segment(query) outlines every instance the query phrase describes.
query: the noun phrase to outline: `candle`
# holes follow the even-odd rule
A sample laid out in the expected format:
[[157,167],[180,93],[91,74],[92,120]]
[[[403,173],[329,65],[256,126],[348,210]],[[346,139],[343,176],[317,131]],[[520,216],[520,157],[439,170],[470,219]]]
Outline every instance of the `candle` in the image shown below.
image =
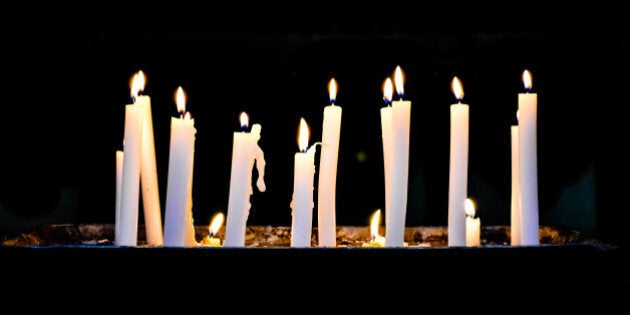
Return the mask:
[[311,247],[312,224],[313,194],[313,188],[315,168],[314,162],[315,144],[307,150],[309,138],[309,132],[307,124],[303,117],[301,119],[298,134],[298,141],[300,152],[295,153],[294,185],[293,196],[291,204],[292,212],[291,247]]
[[377,209],[373,214],[370,221],[370,239],[369,243],[362,244],[362,247],[385,247],[385,237],[381,236],[379,232],[379,228],[381,223],[381,209]]
[[387,78],[383,85],[383,99],[386,105],[380,109],[380,110],[383,150],[384,171],[385,191],[385,207],[386,211],[392,210],[391,201],[391,190],[392,186],[391,182],[392,170],[391,166],[393,153],[392,148],[392,120],[391,122],[392,112],[391,102],[393,91],[393,87],[391,79]]
[[209,235],[202,240],[201,245],[211,247],[221,247],[221,242],[217,235],[219,230],[223,223],[224,219],[224,215],[220,212],[215,214],[209,226]]
[[474,218],[475,212],[475,205],[471,199],[466,199],[465,203],[466,225],[465,223],[466,231],[466,246],[471,247],[480,246],[480,218]]
[[264,192],[266,188],[264,181],[264,170],[265,166],[264,153],[257,143],[260,140],[261,124],[254,124],[249,132],[243,131],[249,125],[249,119],[246,113],[242,112],[240,118],[242,131],[234,132],[230,186],[225,237],[224,246],[237,247],[244,247],[246,228],[246,223],[251,205],[250,202],[250,196],[253,192],[252,185],[252,171],[254,164],[257,166],[258,174],[257,186],[259,191]]
[[531,93],[532,83],[531,73],[526,69],[521,76],[525,87],[526,93],[518,93],[519,157],[519,175],[521,207],[521,241],[522,245],[539,245],[539,228],[537,166],[537,93]]
[[[408,179],[409,149],[410,115],[411,109],[411,101],[403,100],[404,94],[404,76],[400,66],[397,66],[394,75],[394,83],[396,91],[399,97],[398,101],[392,101],[391,106],[390,130],[391,134],[390,153],[389,159],[386,163],[390,173],[389,178],[389,183],[390,187],[386,189],[386,197],[389,192],[390,197],[389,204],[390,208],[386,208],[386,247],[404,247],[404,241],[405,217],[406,216]],[[383,117],[383,111],[381,111],[381,115],[382,126],[387,124],[382,121],[387,118],[388,114]]]
[[116,178],[115,201],[115,240],[119,237],[120,233],[121,211],[122,176],[123,176],[122,169],[123,163],[123,159],[124,155],[122,150],[117,150],[115,153],[115,160]]
[[342,110],[340,106],[335,106],[337,87],[336,81],[333,77],[328,84],[331,105],[324,107],[323,120],[322,137],[319,172],[318,177],[318,239],[320,247],[336,247],[336,224],[335,220],[336,210],[336,181],[341,120]]
[[142,136],[145,112],[143,107],[128,103],[125,107],[125,120],[123,146],[124,152],[124,157],[122,160],[122,174],[120,198],[120,220],[115,223],[119,226],[114,230],[119,232],[115,237],[115,243],[120,246],[137,246],[138,211],[139,203],[140,174],[142,142]]
[[519,141],[518,125],[514,126],[511,126],[511,198],[511,245],[521,245],[521,213],[520,206],[521,200],[520,200],[519,155]]
[[146,80],[143,72],[139,71],[132,79],[132,83],[131,94],[134,100],[134,104],[143,108],[144,124],[143,123],[140,175],[140,180],[144,213],[144,220],[146,240],[148,245],[153,245],[158,246],[163,244],[163,238],[161,214],[157,174],[156,159],[153,128],[151,104],[149,95],[142,95]]
[[451,127],[450,130],[450,154],[449,187],[448,212],[448,242],[449,246],[464,246],[466,243],[466,228],[464,207],[467,194],[468,135],[469,131],[469,110],[468,105],[461,103],[464,94],[462,84],[458,77],[454,76],[451,86],[458,103],[451,105],[450,110]]
[[164,246],[197,246],[192,213],[192,188],[194,153],[196,128],[189,112],[186,112],[185,105],[186,101],[184,92],[181,86],[176,90],[176,102],[180,117],[171,117],[171,132],[166,202],[164,234]]

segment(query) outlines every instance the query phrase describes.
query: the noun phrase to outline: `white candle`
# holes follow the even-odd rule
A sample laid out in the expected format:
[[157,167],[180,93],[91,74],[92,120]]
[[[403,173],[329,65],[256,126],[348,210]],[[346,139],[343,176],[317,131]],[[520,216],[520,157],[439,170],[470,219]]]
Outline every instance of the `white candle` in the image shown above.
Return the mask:
[[124,157],[122,165],[122,176],[120,200],[120,221],[115,223],[120,226],[116,229],[120,234],[115,236],[115,243],[120,246],[137,246],[137,240],[138,214],[139,200],[140,176],[142,141],[142,136],[144,120],[144,108],[132,104],[125,105],[125,121],[123,147],[124,151]]
[[[251,206],[250,201],[250,196],[253,192],[252,183],[252,171],[255,163],[258,170],[257,188],[263,193],[266,189],[264,181],[264,170],[265,166],[264,153],[257,143],[260,138],[261,124],[254,124],[249,132],[244,131],[234,132],[233,139],[233,145],[230,186],[225,237],[224,246],[235,247],[241,247],[245,245],[246,224]],[[240,116],[241,126],[244,130],[249,124],[249,119],[246,113],[242,112]]]
[[480,218],[474,218],[475,212],[475,208],[474,204],[471,199],[465,199],[466,229],[466,246],[471,247],[480,246],[481,242],[480,241]]
[[171,246],[187,247],[198,245],[195,239],[195,233],[192,212],[192,188],[193,172],[194,152],[196,128],[194,126],[194,120],[185,109],[185,95],[183,89],[179,87],[176,93],[176,101],[180,117],[171,117],[171,135],[169,157],[164,234],[164,246]]
[[511,198],[511,245],[521,245],[521,213],[520,206],[521,200],[520,200],[519,155],[519,140],[518,125],[514,126],[511,126]]
[[318,242],[320,247],[336,247],[336,181],[341,119],[342,111],[341,107],[335,105],[337,86],[334,78],[329,81],[329,92],[331,105],[325,106],[323,116],[322,141],[321,145],[320,164],[318,178]]
[[158,185],[155,148],[151,105],[151,101],[149,95],[141,95],[145,85],[146,80],[143,72],[139,71],[133,78],[132,83],[131,94],[134,99],[134,104],[143,108],[144,121],[142,135],[142,146],[140,176],[140,180],[144,213],[144,220],[146,240],[148,245],[158,246],[163,244],[163,238],[161,212]]
[[314,162],[315,144],[307,150],[309,138],[309,131],[305,119],[301,117],[298,135],[298,141],[300,152],[295,153],[295,162],[293,195],[293,199],[291,204],[292,212],[291,247],[311,247],[312,222],[312,213],[314,205],[313,200],[313,190],[315,167]]
[[451,122],[450,133],[450,154],[448,216],[448,246],[464,246],[466,243],[466,238],[465,201],[467,197],[467,181],[469,122],[469,105],[460,103],[464,95],[462,85],[458,77],[454,77],[451,86],[458,103],[450,105],[450,118]]
[[221,247],[221,242],[218,236],[218,232],[224,220],[224,215],[220,212],[215,214],[209,226],[209,234],[202,240],[201,245],[211,247]]
[[116,183],[115,196],[115,240],[119,239],[120,235],[120,231],[119,231],[121,223],[121,208],[122,178],[123,174],[122,170],[123,164],[123,159],[124,155],[122,150],[117,150],[115,154]]
[[392,175],[392,161],[393,157],[392,142],[393,142],[392,135],[392,112],[391,101],[393,93],[393,85],[391,79],[387,78],[383,85],[383,99],[386,105],[380,109],[380,110],[383,150],[384,174],[385,190],[385,209],[388,213],[390,208],[392,209],[391,203]]
[[404,79],[400,66],[397,66],[394,75],[394,83],[399,99],[392,102],[391,124],[392,130],[392,154],[390,164],[391,176],[390,181],[391,187],[390,192],[390,208],[386,210],[386,241],[385,243],[387,247],[404,247],[404,235],[407,204],[408,177],[410,120],[411,102],[403,99],[404,95],[403,81]]
[[519,156],[519,170],[521,195],[521,239],[522,245],[539,245],[539,221],[537,167],[537,93],[531,93],[532,83],[532,78],[529,70],[524,70],[522,77],[526,92],[518,94]]

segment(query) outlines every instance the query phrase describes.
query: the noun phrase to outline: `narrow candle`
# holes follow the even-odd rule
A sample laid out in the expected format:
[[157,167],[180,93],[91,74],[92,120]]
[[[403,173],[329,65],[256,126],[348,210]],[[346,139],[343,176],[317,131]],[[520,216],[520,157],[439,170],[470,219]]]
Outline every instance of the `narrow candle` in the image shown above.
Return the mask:
[[192,212],[192,189],[194,150],[196,129],[190,113],[186,111],[186,97],[183,89],[180,85],[176,92],[176,102],[180,117],[171,117],[171,134],[169,159],[165,217],[164,236],[164,246],[171,246],[186,247],[198,245],[195,239],[195,233]]
[[392,207],[391,203],[392,175],[392,161],[393,157],[392,142],[393,142],[392,135],[392,110],[391,103],[393,92],[393,85],[391,79],[387,78],[384,82],[383,87],[383,99],[385,102],[385,106],[380,109],[383,152],[384,171],[385,193],[385,211],[388,212]]
[[511,230],[510,234],[511,238],[511,245],[521,245],[521,211],[520,206],[521,200],[520,200],[519,155],[519,141],[518,125],[511,126],[511,200]]
[[537,93],[531,93],[532,83],[531,73],[527,70],[522,73],[522,78],[526,92],[518,94],[519,132],[519,169],[521,196],[521,239],[522,245],[539,245],[539,224],[537,158]]
[[399,98],[397,101],[392,101],[391,125],[392,129],[392,150],[391,163],[390,167],[391,171],[390,208],[386,210],[386,241],[385,243],[387,247],[404,247],[404,234],[407,205],[408,183],[409,149],[410,117],[411,107],[411,101],[403,100],[404,96],[404,76],[400,66],[397,66],[394,75],[394,85]]
[[125,120],[123,146],[124,152],[124,157],[122,165],[122,173],[120,203],[120,221],[115,223],[120,226],[114,230],[120,232],[115,237],[115,243],[120,246],[137,246],[137,240],[138,216],[141,160],[142,140],[142,136],[144,120],[144,108],[133,104],[127,104],[125,107]]
[[122,150],[117,150],[115,153],[115,160],[116,178],[115,201],[115,239],[118,239],[120,233],[119,229],[121,224],[121,198],[122,188],[121,190],[123,171],[122,173],[123,159],[124,155]]
[[461,103],[464,94],[462,84],[458,77],[454,76],[451,86],[458,103],[450,105],[450,118],[451,122],[450,133],[450,156],[448,214],[448,246],[464,246],[466,243],[466,238],[465,201],[467,197],[468,135],[469,137],[469,105]]
[[370,221],[370,242],[362,244],[362,247],[385,247],[385,237],[379,234],[379,229],[381,222],[381,209],[377,209],[373,214]]
[[144,213],[144,220],[146,240],[148,245],[158,246],[163,244],[163,237],[161,213],[157,174],[155,147],[151,105],[151,101],[149,95],[142,95],[146,82],[144,72],[140,71],[132,78],[132,83],[131,94],[134,100],[134,104],[143,108],[144,123],[142,133],[141,165],[140,172],[140,180]]
[[229,195],[226,228],[224,246],[235,247],[241,247],[245,245],[246,224],[251,206],[250,201],[250,196],[253,192],[252,183],[252,171],[255,163],[258,171],[258,175],[257,186],[259,191],[264,192],[266,188],[264,181],[264,172],[265,166],[264,153],[257,143],[260,139],[261,125],[257,124],[252,125],[251,132],[244,131],[249,124],[249,116],[244,112],[240,114],[241,131],[233,133],[233,143],[230,186]]
[[201,245],[211,247],[221,247],[221,242],[217,235],[219,230],[223,223],[224,219],[224,215],[220,212],[214,215],[209,226],[209,234],[202,240]]
[[313,190],[315,167],[314,163],[315,145],[308,149],[309,135],[309,131],[308,126],[304,118],[301,118],[298,134],[298,141],[300,152],[295,153],[295,160],[293,198],[291,205],[292,211],[291,247],[310,247],[311,245],[313,206],[314,208],[313,197]]
[[337,83],[333,77],[328,84],[331,105],[324,107],[323,120],[322,137],[319,172],[318,177],[318,242],[320,247],[336,247],[336,181],[339,144],[342,108],[335,105],[337,90]]
[[466,199],[465,202],[466,226],[466,246],[471,247],[480,246],[481,243],[480,238],[480,219],[475,217],[475,205],[471,199]]

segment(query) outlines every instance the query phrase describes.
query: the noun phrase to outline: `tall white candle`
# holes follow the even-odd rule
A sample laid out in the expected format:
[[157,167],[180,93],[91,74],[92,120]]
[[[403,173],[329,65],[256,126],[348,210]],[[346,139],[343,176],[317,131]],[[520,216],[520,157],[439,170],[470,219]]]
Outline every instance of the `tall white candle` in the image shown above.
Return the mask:
[[[265,166],[264,153],[257,143],[260,140],[261,124],[253,124],[250,132],[244,131],[234,132],[229,196],[227,216],[224,246],[235,247],[241,247],[245,245],[246,224],[251,206],[250,201],[250,196],[253,192],[252,183],[252,171],[254,164],[257,166],[258,174],[257,186],[259,191],[264,192],[266,188],[264,181],[264,172]],[[249,125],[249,119],[246,113],[242,112],[240,116],[241,127],[244,129]]]
[[140,180],[144,213],[144,220],[146,240],[148,245],[158,246],[163,244],[163,237],[161,213],[157,174],[156,159],[151,105],[151,101],[149,95],[141,95],[145,86],[146,80],[143,72],[139,71],[133,78],[132,83],[131,94],[134,99],[134,103],[143,108],[144,121],[142,135],[142,146],[140,176]]
[[115,201],[115,240],[119,239],[120,235],[121,217],[121,208],[122,178],[123,174],[122,170],[123,164],[123,159],[124,155],[122,150],[117,150],[115,153],[115,160],[116,178]]
[[462,84],[458,77],[454,77],[451,86],[458,103],[450,105],[450,118],[451,122],[450,133],[450,153],[449,188],[448,211],[448,246],[464,246],[466,243],[466,232],[465,203],[467,196],[468,148],[469,128],[469,105],[461,103],[464,94]]
[[400,100],[392,102],[391,126],[392,128],[392,150],[391,163],[390,167],[391,171],[390,208],[386,210],[386,222],[385,247],[404,247],[404,234],[407,205],[408,183],[409,149],[410,118],[411,106],[411,101],[404,100],[403,73],[399,65],[397,66],[394,75],[394,85]]
[[511,238],[511,245],[521,245],[521,211],[520,207],[521,203],[520,196],[519,160],[519,134],[518,132],[519,128],[517,124],[516,126],[511,126],[511,200],[511,230],[510,234]]
[[115,239],[116,245],[123,246],[137,246],[138,211],[139,203],[140,173],[142,142],[142,135],[144,120],[144,112],[143,108],[129,103],[125,108],[125,121],[123,147],[124,151],[124,156],[122,168],[122,176],[120,200],[120,221],[116,223],[120,226],[116,229],[119,233]]
[[335,105],[337,89],[337,84],[334,78],[329,81],[329,92],[331,105],[325,106],[323,116],[322,141],[321,145],[320,164],[318,178],[318,242],[320,247],[336,247],[336,181],[339,144],[342,108]]
[[178,87],[176,94],[176,101],[180,117],[171,117],[171,135],[169,157],[164,234],[164,246],[188,247],[199,245],[196,241],[192,211],[192,188],[193,172],[194,152],[196,128],[194,126],[194,120],[185,109],[185,95],[182,87]]
[[295,153],[294,185],[293,198],[291,205],[292,211],[291,247],[311,247],[312,223],[312,214],[314,205],[313,201],[314,179],[315,167],[314,163],[315,145],[308,149],[309,133],[308,127],[305,119],[301,117],[298,135],[298,141],[300,152]]
[[537,93],[531,93],[532,83],[531,73],[527,70],[524,70],[522,77],[526,92],[518,94],[519,156],[519,169],[521,195],[521,239],[522,245],[539,245],[539,220],[537,160]]
[[466,229],[466,246],[471,247],[480,246],[481,242],[480,233],[481,232],[480,225],[480,219],[475,217],[475,205],[471,199],[465,199]]
[[392,110],[391,103],[393,92],[393,85],[391,79],[387,78],[383,85],[383,99],[385,102],[385,106],[380,109],[381,124],[383,151],[384,172],[385,192],[385,207],[386,213],[392,208],[391,201],[392,177],[392,168],[393,152],[392,145],[393,147],[392,128]]

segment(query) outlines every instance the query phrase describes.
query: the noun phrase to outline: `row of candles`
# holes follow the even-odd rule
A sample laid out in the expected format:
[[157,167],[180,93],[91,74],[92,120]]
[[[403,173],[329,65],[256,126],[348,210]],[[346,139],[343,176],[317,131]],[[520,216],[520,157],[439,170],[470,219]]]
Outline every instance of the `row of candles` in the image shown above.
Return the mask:
[[[139,71],[131,79],[132,104],[126,104],[123,149],[116,152],[116,190],[115,243],[120,246],[137,246],[139,199],[141,194],[143,204],[146,241],[150,246],[212,246],[245,247],[246,226],[250,208],[250,197],[253,192],[252,171],[255,165],[258,172],[256,187],[263,193],[266,188],[264,177],[265,164],[264,151],[257,145],[261,135],[261,124],[253,124],[248,132],[249,118],[245,112],[240,117],[242,130],[234,132],[229,196],[223,245],[216,236],[224,218],[222,214],[215,216],[210,225],[209,236],[200,242],[196,241],[192,210],[192,185],[195,137],[194,119],[185,107],[186,97],[183,87],[178,87],[175,98],[179,116],[171,118],[171,131],[164,227],[162,223],[155,156],[150,97],[142,94],[146,80],[143,72]],[[336,247],[336,180],[342,108],[336,104],[337,84],[334,78],[329,83],[330,104],[324,107],[322,139],[309,147],[309,129],[305,119],[301,117],[298,132],[298,143],[300,151],[295,154],[293,197],[290,204],[292,210],[291,247],[310,247],[313,221],[315,165],[314,158],[317,144],[321,151],[318,172],[318,207],[317,211],[318,243],[320,247]],[[411,101],[404,99],[404,75],[399,65],[393,73],[394,80],[387,77],[382,87],[385,106],[380,109],[384,165],[385,195],[385,237],[379,235],[380,209],[372,216],[371,241],[365,247],[405,247],[404,237],[407,194]],[[531,92],[532,83],[531,72],[524,70],[522,78],[526,91],[518,94],[518,124],[511,127],[512,184],[511,201],[511,245],[539,245],[537,163],[537,94]],[[478,246],[480,242],[480,220],[474,217],[474,205],[467,195],[469,105],[462,103],[464,92],[461,81],[454,76],[451,86],[457,102],[450,106],[451,119],[448,212],[448,246]],[[394,87],[399,100],[393,100]]]

